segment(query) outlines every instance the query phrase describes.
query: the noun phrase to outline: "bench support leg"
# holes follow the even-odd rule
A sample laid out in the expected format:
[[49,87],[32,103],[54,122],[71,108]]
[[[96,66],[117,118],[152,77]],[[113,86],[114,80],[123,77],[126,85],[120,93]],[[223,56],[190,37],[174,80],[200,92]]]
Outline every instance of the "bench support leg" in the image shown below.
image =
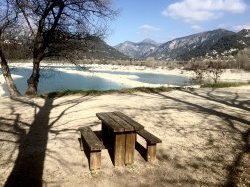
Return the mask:
[[94,170],[100,169],[101,165],[101,151],[93,151],[95,152],[90,152],[89,161],[89,166],[91,171]]
[[153,162],[156,158],[156,144],[151,144],[147,143],[147,157],[146,157],[148,162]]
[[84,151],[83,144],[82,140],[83,142],[81,135],[79,139],[78,138],[80,145],[80,150],[83,151]]

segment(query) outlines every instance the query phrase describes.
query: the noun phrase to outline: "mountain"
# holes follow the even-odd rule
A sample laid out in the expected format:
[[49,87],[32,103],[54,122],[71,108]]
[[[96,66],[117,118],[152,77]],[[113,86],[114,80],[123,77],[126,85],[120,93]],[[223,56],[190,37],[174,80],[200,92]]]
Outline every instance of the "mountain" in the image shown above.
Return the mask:
[[237,33],[223,29],[218,29],[210,31],[203,32],[179,38],[174,39],[160,45],[153,41],[149,39],[147,39],[141,42],[137,43],[127,41],[114,47],[121,52],[127,55],[135,58],[144,59],[150,57],[160,60],[189,60],[193,58],[201,58],[199,57],[208,58],[218,58],[237,54],[238,51],[250,46],[250,29],[244,29]]
[[250,36],[250,29],[242,29],[242,30],[238,32],[238,35],[243,36],[241,37],[248,38],[249,40]]
[[190,60],[188,59],[204,56],[206,56],[206,58],[218,58],[227,56],[231,55],[235,55],[239,52],[238,51],[250,46],[250,30],[244,29],[237,33],[232,33],[228,35],[223,36],[213,43],[209,43],[204,45],[200,45],[200,46],[192,50],[187,53],[182,55],[181,58],[185,60]]
[[90,59],[109,60],[127,60],[130,58],[113,47],[112,47],[107,44],[102,40],[98,37],[92,37],[94,36],[87,38],[86,38],[83,46],[82,43],[77,51],[78,55],[79,54],[78,58],[83,59]]
[[233,54],[237,54],[238,51],[248,47],[250,47],[250,29],[244,29],[239,32],[231,35],[225,36],[219,39],[210,49],[213,53],[217,53],[218,55]]
[[128,41],[126,41],[115,46],[113,47],[115,48],[122,53],[133,58],[142,58],[146,57],[154,51],[159,45],[158,43],[150,39],[146,39],[142,41],[137,43]]
[[201,56],[206,54],[207,50],[211,48],[217,41],[223,37],[235,34],[234,32],[225,30],[223,29],[216,29],[218,30],[209,31],[191,35],[189,36],[174,39],[161,45],[152,53],[149,56],[159,59],[174,60],[172,59],[179,60],[185,60],[189,59],[193,57]]
[[[54,43],[50,45],[46,51],[46,59],[57,59],[59,60],[66,56],[68,57],[70,56],[76,59],[88,59],[111,60],[119,60],[117,59],[127,60],[130,58],[107,44],[101,39],[98,37],[93,36],[89,36],[85,38],[80,40],[76,38],[70,39],[65,39],[65,41],[54,42]],[[29,35],[25,36],[18,37],[14,40],[5,39],[3,46],[3,50],[7,59],[28,59],[32,58],[32,51],[33,45],[31,40]]]
[[[68,39],[68,38],[62,40],[59,36],[59,43],[55,40],[53,44],[49,46],[48,53],[50,53],[47,58],[52,59],[59,56],[71,56],[77,59],[89,59],[110,60],[127,60],[131,58],[144,59],[151,57],[161,60],[189,60],[193,58],[218,58],[237,54],[239,50],[250,47],[250,29],[244,29],[238,32],[234,32],[222,29],[219,29],[195,34],[192,35],[174,39],[163,44],[159,44],[150,39],[146,39],[138,43],[127,41],[116,46],[112,47],[105,43],[101,38],[93,36],[89,36],[83,39],[73,38]],[[28,32],[21,32],[17,37],[11,38],[6,38],[2,44],[5,55],[8,59],[27,59],[32,58],[32,51],[33,45]]]

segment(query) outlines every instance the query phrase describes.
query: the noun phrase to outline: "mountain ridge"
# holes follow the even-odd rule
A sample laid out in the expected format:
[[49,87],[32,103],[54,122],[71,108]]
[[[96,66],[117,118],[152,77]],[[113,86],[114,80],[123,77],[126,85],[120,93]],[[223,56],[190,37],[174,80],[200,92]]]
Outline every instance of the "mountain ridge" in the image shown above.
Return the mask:
[[[162,45],[154,45],[151,51],[148,46],[147,50],[142,51],[138,50],[138,46],[143,44],[143,42],[136,42],[138,43],[128,41],[119,44],[113,47],[122,53],[134,58],[143,59],[150,57],[160,60],[189,60],[193,58],[197,58],[206,56],[215,52],[219,56],[224,55],[232,49],[234,49],[230,55],[235,55],[236,52],[246,47],[250,46],[250,29],[244,29],[238,32],[235,32],[224,29],[216,29],[214,30],[201,32],[190,35],[177,38],[171,40],[161,44]],[[125,45],[129,43],[131,45]],[[132,45],[132,47],[129,46]]]
[[143,41],[137,42],[126,41],[115,46],[113,47],[122,53],[133,58],[142,58],[147,56],[155,50],[160,44],[159,44],[153,40],[149,39],[144,39]]

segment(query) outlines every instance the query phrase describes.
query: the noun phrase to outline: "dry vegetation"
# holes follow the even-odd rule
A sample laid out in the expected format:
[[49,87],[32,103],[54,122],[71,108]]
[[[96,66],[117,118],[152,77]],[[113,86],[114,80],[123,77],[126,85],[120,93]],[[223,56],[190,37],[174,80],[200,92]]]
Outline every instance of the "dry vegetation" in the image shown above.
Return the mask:
[[241,51],[237,54],[237,55],[236,59],[237,65],[239,69],[242,68],[248,71],[250,71],[250,49],[245,49]]
[[[118,60],[94,59],[78,60],[77,63],[84,64],[104,64],[119,65],[123,65],[127,66],[131,65],[140,66],[144,66],[154,68],[160,67],[161,68],[175,69],[175,68],[191,70],[194,69],[194,66],[204,67],[207,66],[207,63],[212,63],[209,68],[211,69],[220,67],[222,69],[243,69],[249,72],[250,68],[250,49],[248,48],[238,52],[237,56],[233,57],[224,57],[220,59],[214,60],[203,59],[199,59],[187,61],[179,61],[173,60],[175,61],[163,60],[156,60],[153,58],[148,58],[145,60],[129,59],[131,60]],[[198,63],[202,63],[199,66]]]

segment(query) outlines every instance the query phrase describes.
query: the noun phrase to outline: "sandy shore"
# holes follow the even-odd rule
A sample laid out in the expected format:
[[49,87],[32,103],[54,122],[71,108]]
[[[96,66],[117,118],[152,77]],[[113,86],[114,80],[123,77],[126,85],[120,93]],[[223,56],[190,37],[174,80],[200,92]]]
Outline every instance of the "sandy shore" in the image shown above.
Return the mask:
[[[124,94],[120,95],[116,94],[97,96],[71,96],[54,99],[31,99],[23,98],[12,100],[7,97],[0,97],[0,186],[14,184],[35,184],[34,186],[153,186],[220,186],[227,185],[250,186],[250,114],[250,86],[212,90],[208,89],[197,89],[192,92],[185,90],[179,90],[162,93],[148,94],[144,93]],[[105,112],[109,111],[121,111],[140,123],[149,131],[159,137],[162,141],[157,150],[157,162],[148,164],[136,150],[134,165],[114,168],[107,150],[102,151],[102,167],[99,172],[91,174],[88,168],[88,162],[84,153],[80,151],[78,139],[79,135],[76,129],[83,126],[89,126],[94,130],[100,130],[100,120],[94,115],[98,112]]]

